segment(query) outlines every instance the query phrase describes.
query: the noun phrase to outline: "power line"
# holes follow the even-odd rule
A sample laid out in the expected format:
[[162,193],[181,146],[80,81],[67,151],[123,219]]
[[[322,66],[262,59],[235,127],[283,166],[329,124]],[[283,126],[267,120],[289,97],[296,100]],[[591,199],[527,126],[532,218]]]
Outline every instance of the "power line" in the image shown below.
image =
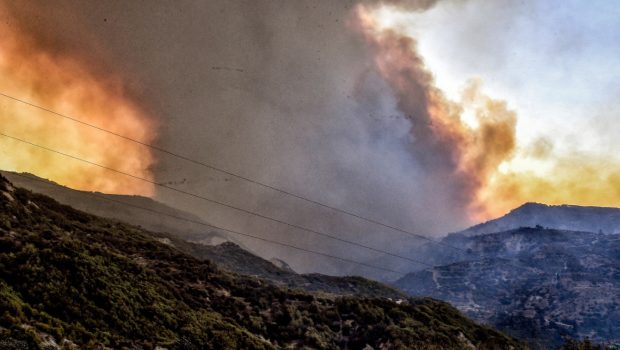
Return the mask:
[[[22,139],[2,133],[0,131],[0,135],[26,144],[76,160],[133,178],[138,180],[147,182],[163,188],[229,208],[251,215],[297,229],[326,237],[333,240],[348,244],[353,245],[369,250],[425,266],[434,269],[434,265],[426,263],[422,261],[400,255],[341,238],[331,234],[315,230],[294,224],[275,218],[225,203],[189,192],[178,189],[131,174],[93,162],[68,154]],[[469,254],[467,250],[439,241],[434,240],[425,236],[412,233],[413,235],[422,237],[430,242]],[[80,121],[76,119],[74,120],[78,122],[115,135],[144,145],[150,147],[157,148],[123,136]],[[506,264],[516,268],[529,270],[530,267],[516,265],[506,261]],[[57,115],[64,116],[53,111],[34,105],[36,107]],[[359,218],[372,222],[373,219]],[[171,154],[169,151],[161,150],[163,152]],[[0,96],[8,96],[4,94],[0,92]],[[9,96],[11,98],[21,102],[21,101]],[[257,239],[263,239],[259,237],[253,237]],[[221,229],[224,231],[230,231],[226,229]],[[195,162],[188,158],[188,161]],[[389,271],[396,273],[401,273],[394,271]],[[30,104],[28,102],[23,103]],[[66,117],[72,120],[70,117]]]
[[[99,199],[104,200],[150,212],[152,213],[169,217],[179,220],[227,232],[278,245],[294,249],[313,254],[315,254],[334,259],[370,268],[384,271],[401,275],[405,274],[405,273],[387,268],[365,263],[350,259],[296,246],[294,245],[264,238],[246,233],[217,226],[167,213],[117,200],[92,193],[81,191],[77,191],[81,194]],[[37,181],[45,184],[51,186],[49,182],[44,180],[16,173],[11,174],[33,181]]]
[[[323,256],[353,264],[369,268],[388,272],[396,274],[400,276],[405,275],[410,272],[402,272],[391,269],[346,258],[316,251],[277,241],[268,239],[242,232],[229,229],[199,221],[194,220],[178,216],[133,204],[117,200],[89,192],[80,191],[75,192],[98,199],[107,201],[161,215],[173,218],[179,220],[231,233],[237,235],[243,236],[273,244],[278,245],[312,254]],[[22,177],[30,181],[36,181],[44,184],[48,186],[53,186],[50,182],[45,180],[12,172],[10,175]],[[496,259],[503,262],[506,265],[521,269],[526,269],[529,271],[531,267],[515,265],[510,263],[508,259],[499,257],[493,257],[489,259]],[[591,252],[591,254],[612,260],[616,260],[615,258],[605,255]],[[427,265],[427,267],[436,268],[435,266]]]
[[297,229],[312,233],[329,238],[333,240],[348,244],[353,245],[372,251],[384,254],[429,267],[434,267],[428,263],[376,248],[352,241],[335,236],[335,235],[315,230],[294,224],[275,218],[229,204],[190,192],[182,190],[122,171],[71,155],[57,150],[0,132],[1,136],[20,142],[82,162],[113,172],[117,173],[167,189],[176,192],[235,210]]
[[464,250],[426,236],[409,231],[393,225],[383,223],[377,220],[365,217],[348,210],[341,209],[288,191],[242,175],[237,174],[213,165],[193,159],[175,152],[170,151],[103,128],[76,118],[63,114],[25,100],[20,99],[4,93],[0,92],[0,96],[10,99],[15,101],[44,111],[57,116],[92,128],[138,144],[179,159],[246,181],[295,198],[328,209],[380,226],[425,240],[435,244],[441,245],[458,251],[465,252]]
[[[160,187],[183,194],[210,202],[268,220],[301,230],[323,236],[338,241],[395,257],[422,265],[429,268],[434,268],[434,265],[418,260],[406,257],[379,249],[368,246],[352,241],[347,240],[325,233],[289,223],[279,219],[273,218],[241,208],[221,202],[186,191],[181,190],[162,184],[131,174],[96,163],[71,155],[40,145],[15,137],[0,132],[0,136],[2,136],[51,152],[76,160],[133,178],[138,180],[147,182]],[[223,228],[217,228],[225,231],[246,236],[265,241],[301,250],[306,249],[283,243],[269,240],[259,237]],[[379,267],[347,259],[347,261],[363,266],[371,267],[380,269],[398,274],[403,274],[397,271]],[[505,259],[499,258],[499,260],[504,260],[505,264],[520,269],[530,270],[531,267],[515,265]],[[317,252],[316,253],[342,260],[346,259]],[[466,250],[454,247],[454,248],[465,252],[468,254]],[[216,228],[216,226],[208,225],[208,226]]]
[[[342,239],[332,235],[293,224],[244,209],[240,208],[189,192],[184,191],[162,184],[111,168],[74,156],[40,145],[15,137],[0,132],[0,135],[26,144],[76,160],[133,178],[139,180],[177,192],[243,212],[252,215],[286,225],[301,230],[317,234],[345,243],[361,247],[373,251],[400,258],[406,260],[431,268],[435,268],[435,266],[421,261],[409,258],[351,241]],[[280,245],[314,253],[364,266],[378,269],[399,274],[403,274],[400,272],[364,263],[323,253],[307,250],[303,248],[276,241],[272,241],[264,238],[247,234],[241,232],[218,227],[213,225],[203,223],[201,224],[228,232],[253,238]],[[504,261],[505,265],[514,267],[518,269],[524,269],[529,271],[532,267],[516,265],[505,259],[506,258],[490,257],[497,260]],[[456,249],[469,253],[464,249],[453,247]],[[147,210],[154,211],[146,208],[141,209]],[[481,258],[485,258],[484,254]],[[170,215],[162,213],[164,215]]]
[[[470,254],[466,249],[460,248],[444,242],[391,225],[353,213],[349,211],[328,205],[276,187],[226,170],[204,162],[198,161],[188,157],[132,138],[83,121],[21,99],[0,92],[0,95],[18,102],[66,119],[141,145],[188,162],[208,168],[278,192],[325,208],[351,216],[367,222],[413,236],[427,241],[431,243],[449,248],[466,254]],[[222,202],[181,190],[127,173],[95,163],[36,144],[1,133],[0,135],[43,149],[111,171],[115,172],[180,193],[197,198],[268,220],[273,221],[294,228],[326,237],[338,241],[412,262],[433,268],[433,265],[414,259],[337,237],[331,234],[318,231],[294,224],[278,219],[227,204]],[[529,269],[529,267],[519,266],[506,261],[507,265],[522,269]]]

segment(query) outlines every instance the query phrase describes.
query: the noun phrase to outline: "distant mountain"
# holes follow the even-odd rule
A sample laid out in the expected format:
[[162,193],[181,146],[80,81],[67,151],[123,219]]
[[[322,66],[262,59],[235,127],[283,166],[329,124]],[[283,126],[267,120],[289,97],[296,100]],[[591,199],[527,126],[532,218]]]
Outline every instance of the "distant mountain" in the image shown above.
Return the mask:
[[[578,231],[608,234],[620,234],[620,208],[596,207],[586,207],[571,205],[560,205],[554,206],[535,203],[526,203],[503,216],[471,227],[459,232],[451,233],[442,239],[437,238],[432,242],[421,242],[418,246],[400,254],[436,266],[440,266],[468,259],[460,244],[465,244],[467,237],[514,230],[521,228],[534,227],[571,231]],[[398,261],[388,256],[381,256],[367,262],[368,263],[381,266],[385,266],[395,270],[411,272],[425,270],[426,266],[419,264],[413,264],[403,261]],[[389,283],[395,280],[378,279]]]
[[131,225],[91,215],[60,204],[51,198],[15,187],[0,176],[0,345],[4,349],[322,349],[525,349],[524,345],[496,331],[475,324],[446,303],[425,299],[394,301],[385,298],[329,297],[276,286],[264,280],[226,272],[207,260],[196,259],[171,246],[173,240]]
[[458,233],[459,234],[469,236],[506,231],[523,227],[533,227],[540,226],[547,228],[562,230],[594,232],[598,232],[608,234],[620,233],[620,208],[591,207],[568,205],[548,205],[536,203],[526,203],[501,217],[472,227]]
[[[620,342],[620,235],[546,229],[539,228],[521,228],[503,232],[468,236],[462,235],[453,235],[444,239],[443,243],[461,249],[450,256],[442,255],[436,259],[438,266],[408,274],[393,284],[411,296],[425,295],[449,302],[477,321],[492,325],[514,336],[527,340],[536,348],[555,348],[563,343],[563,337],[580,338],[589,337],[600,342]],[[514,211],[511,218],[518,216],[531,219],[538,210],[564,213],[580,213],[579,208],[571,207],[546,208],[536,205],[528,205]],[[582,221],[574,221],[574,226],[598,216],[593,208],[585,208]],[[433,247],[444,255],[448,247]],[[607,214],[615,210],[600,209]],[[554,221],[549,220],[540,224],[549,224]]]

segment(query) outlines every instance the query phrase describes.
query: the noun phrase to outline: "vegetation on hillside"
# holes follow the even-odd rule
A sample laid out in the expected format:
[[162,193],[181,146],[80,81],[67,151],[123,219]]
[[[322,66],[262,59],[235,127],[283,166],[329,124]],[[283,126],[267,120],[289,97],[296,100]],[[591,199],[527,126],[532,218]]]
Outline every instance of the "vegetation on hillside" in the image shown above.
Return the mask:
[[169,244],[180,250],[201,260],[209,260],[216,263],[220,268],[243,275],[260,277],[283,287],[303,289],[314,293],[319,292],[337,295],[360,295],[374,297],[385,297],[395,299],[407,298],[403,293],[384,284],[359,277],[337,277],[318,274],[297,274],[285,263],[278,266],[252,253],[246,248],[230,240],[232,237],[224,232],[218,231],[191,214],[169,207],[150,198],[134,196],[111,195],[75,190],[38,177],[32,174],[0,171],[0,175],[4,176],[16,186],[49,196],[64,204],[93,215],[120,221],[145,228],[163,243]]
[[501,333],[475,324],[447,304],[428,299],[414,299],[401,303],[385,299],[356,298],[352,297],[326,298],[293,289],[280,288],[259,279],[232,274],[221,270],[211,262],[199,260],[157,241],[147,232],[135,227],[85,214],[44,196],[13,188],[0,177],[0,345],[7,349],[32,348],[75,348],[152,349],[157,346],[173,349],[268,349],[291,348],[322,349],[362,349],[368,346],[378,349],[461,349],[471,347],[482,349],[521,349],[522,345]]
[[183,252],[202,260],[209,260],[214,262],[220,267],[226,270],[248,276],[254,276],[264,279],[282,287],[301,289],[312,292],[337,295],[350,295],[399,299],[408,298],[403,292],[379,282],[356,276],[337,277],[320,274],[298,274],[291,270],[283,269],[264,259],[251,253],[232,242],[226,242],[218,245],[212,246],[188,242],[166,233],[153,233]]

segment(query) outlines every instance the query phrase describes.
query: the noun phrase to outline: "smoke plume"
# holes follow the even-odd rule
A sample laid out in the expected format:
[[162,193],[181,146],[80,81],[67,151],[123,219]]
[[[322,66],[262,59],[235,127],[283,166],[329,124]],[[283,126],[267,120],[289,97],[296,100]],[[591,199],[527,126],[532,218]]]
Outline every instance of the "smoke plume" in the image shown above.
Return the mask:
[[[383,28],[374,17],[379,6],[390,6],[398,11],[432,11],[443,3],[430,0],[342,1],[318,2],[313,0],[195,1],[104,2],[34,0],[27,2],[3,2],[0,59],[0,90],[140,140],[316,200],[425,235],[439,235],[504,212],[526,201],[585,203],[604,197],[604,204],[613,204],[618,185],[613,166],[602,160],[583,161],[582,157],[557,155],[551,140],[521,146],[515,136],[516,114],[505,102],[486,95],[479,80],[471,80],[459,98],[449,99],[441,92],[417,47],[416,39],[396,28]],[[2,130],[143,177],[279,219],[400,254],[421,243],[418,239],[305,203],[235,178],[147,150],[0,98]],[[164,190],[154,192],[156,199],[192,212],[215,225],[358,260],[376,260],[380,255]],[[153,194],[151,186],[1,139],[0,167],[32,172],[70,186],[110,192]],[[281,257],[300,272],[359,273],[370,275],[369,270],[353,271],[352,266],[248,239],[244,243],[265,257]],[[531,173],[507,166],[522,158],[553,164],[549,174]],[[589,193],[582,182],[598,181]],[[394,268],[411,268],[401,261]]]
[[[125,96],[134,108],[147,106],[160,128],[156,145],[355,213],[426,235],[438,234],[464,226],[468,221],[451,179],[434,176],[430,155],[416,160],[410,131],[413,121],[396,108],[397,100],[374,65],[373,58],[357,33],[346,26],[356,2],[346,1],[318,3],[314,1],[232,1],[182,2],[152,1],[146,9],[140,2],[84,2],[64,0],[51,5],[44,1],[9,3],[10,19],[39,44],[40,49],[77,62],[90,62],[85,75],[102,85],[111,70],[123,78],[122,83],[140,82],[138,98],[123,94],[123,83],[103,90],[109,94]],[[341,237],[397,253],[420,243],[419,239],[338,214],[173,158],[158,155],[152,174],[157,182],[180,183],[175,187]],[[157,199],[192,212],[217,225],[361,261],[376,258],[378,254],[279,225],[163,190],[156,192]],[[298,270],[349,274],[354,266],[247,239],[244,243],[265,257],[280,256]],[[46,178],[55,172],[71,173],[82,179],[98,179],[104,176],[84,176],[86,169],[65,171],[63,163],[41,162],[27,155],[22,166],[40,164],[32,171]],[[48,89],[55,92],[54,98],[40,103],[80,117],[93,114],[88,110],[71,110],[60,104],[65,98],[60,89]],[[101,147],[83,157],[105,157],[109,151]],[[94,112],[107,110],[118,101],[106,100]],[[75,145],[88,144],[90,138],[75,138]],[[77,183],[56,176],[58,182],[73,186]],[[50,138],[49,142],[68,143],[67,138]],[[108,138],[95,144],[114,144]],[[152,138],[152,126],[144,136]],[[147,168],[153,163],[145,162],[139,168]],[[125,134],[138,130],[116,130]],[[48,123],[41,129],[54,130]]]
[[[426,67],[422,58],[417,52],[415,40],[392,29],[381,29],[373,17],[371,10],[364,6],[358,6],[356,11],[357,19],[356,24],[374,53],[376,66],[381,75],[389,84],[397,101],[398,109],[408,117],[412,123],[411,132],[412,142],[411,153],[432,176],[444,179],[446,186],[452,186],[455,203],[470,210],[475,219],[486,215],[488,204],[480,200],[479,193],[487,184],[502,162],[510,159],[514,153],[516,145],[515,138],[516,115],[508,109],[505,102],[493,99],[480,93],[480,82],[472,81],[463,93],[462,100],[457,102],[449,101],[434,84],[433,77]],[[473,111],[476,125],[472,126],[464,122],[462,115],[465,110]]]
[[[21,24],[11,17],[5,18],[0,26],[0,92],[67,115],[143,142],[153,142],[155,134],[153,121],[141,106],[128,96],[121,77],[97,72],[91,67],[97,64],[46,46],[40,39],[23,30]],[[2,133],[19,138],[112,168],[149,179],[154,178],[151,169],[155,161],[148,149],[65,119],[6,97],[0,97],[0,129]],[[74,188],[114,193],[151,195],[155,192],[151,184],[139,181],[4,137],[0,137],[0,168],[33,173]],[[10,12],[0,3],[0,9],[5,15]]]
[[[393,12],[429,10],[438,1],[383,1],[381,5],[358,5],[355,11],[356,16],[352,24],[363,36],[374,54],[376,68],[389,85],[397,101],[398,109],[411,120],[412,156],[421,161],[431,176],[444,179],[447,186],[453,186],[454,202],[466,209],[474,222],[499,216],[524,203],[533,201],[549,204],[567,204],[603,206],[620,206],[617,195],[620,191],[618,176],[620,166],[617,160],[599,155],[556,151],[552,140],[543,137],[528,144],[519,144],[516,135],[517,114],[507,107],[506,102],[483,95],[481,80],[471,80],[464,90],[459,101],[451,101],[435,86],[433,76],[417,49],[416,40],[400,28],[384,28],[377,22],[376,12],[381,6],[390,5]],[[473,118],[464,120],[468,112]],[[531,164],[524,168],[518,164]]]

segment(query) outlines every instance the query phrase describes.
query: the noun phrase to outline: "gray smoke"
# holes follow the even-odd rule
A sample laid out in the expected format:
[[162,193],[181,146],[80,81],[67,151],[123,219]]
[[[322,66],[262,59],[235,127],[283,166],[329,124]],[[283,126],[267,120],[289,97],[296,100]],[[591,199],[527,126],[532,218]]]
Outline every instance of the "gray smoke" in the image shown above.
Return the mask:
[[[435,235],[453,230],[466,224],[464,208],[455,205],[453,188],[421,166],[411,150],[410,119],[398,112],[392,92],[374,70],[371,54],[359,37],[347,24],[355,1],[176,1],[111,1],[99,2],[57,1],[52,4],[43,0],[8,4],[14,23],[30,31],[52,50],[71,52],[91,62],[94,70],[122,73],[130,84],[130,92],[144,103],[160,123],[159,146],[301,195],[421,234]],[[287,221],[395,252],[407,251],[421,242],[415,238],[317,207],[209,170],[161,155],[155,173],[159,182],[181,182],[177,187]],[[375,260],[378,254],[349,246],[161,189],[157,199],[197,214],[215,224],[357,260]],[[356,273],[374,274],[371,270],[356,270],[344,263],[244,238],[246,244],[265,257],[281,257],[301,272]],[[437,1],[386,1],[404,8],[421,10],[429,8]]]

